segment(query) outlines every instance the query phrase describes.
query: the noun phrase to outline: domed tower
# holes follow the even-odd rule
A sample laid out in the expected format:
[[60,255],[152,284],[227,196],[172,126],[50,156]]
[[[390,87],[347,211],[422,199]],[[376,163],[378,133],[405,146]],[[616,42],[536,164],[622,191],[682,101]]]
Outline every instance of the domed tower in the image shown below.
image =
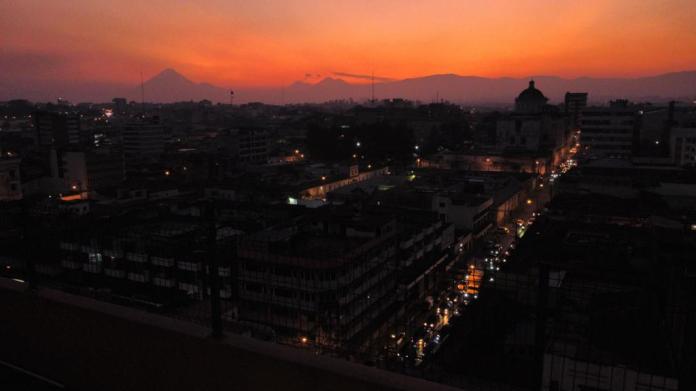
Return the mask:
[[516,99],[515,104],[515,111],[521,113],[538,113],[542,112],[548,100],[541,91],[536,88],[534,80],[530,80],[529,87],[521,92]]

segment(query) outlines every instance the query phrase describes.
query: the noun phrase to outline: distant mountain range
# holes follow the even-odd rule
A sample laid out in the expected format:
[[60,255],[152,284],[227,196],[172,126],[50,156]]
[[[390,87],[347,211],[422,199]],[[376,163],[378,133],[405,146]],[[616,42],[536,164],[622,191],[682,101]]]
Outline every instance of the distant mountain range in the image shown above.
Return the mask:
[[[242,88],[215,86],[207,83],[196,83],[172,69],[166,69],[143,83],[145,101],[167,103],[181,101],[199,101],[205,99],[215,102],[229,103],[230,90],[234,90],[234,103],[243,103],[257,101],[274,104],[293,103],[316,103],[342,99],[352,99],[360,103],[371,97],[371,85],[363,83],[357,84],[338,78],[326,78],[316,83],[296,82],[288,86],[273,88]],[[604,103],[611,99],[624,98],[639,101],[696,100],[696,71],[686,71],[639,78],[584,78],[568,79],[551,76],[535,76],[536,85],[553,103],[562,101],[566,92],[588,92],[590,101],[596,103]],[[376,82],[374,86],[375,99],[400,98],[424,102],[432,102],[439,99],[466,104],[482,104],[511,105],[520,91],[527,87],[530,78],[491,78],[442,74],[392,81]],[[114,97],[122,96],[137,101],[141,100],[141,86],[127,86],[95,82],[54,82],[43,85],[27,82],[13,82],[11,78],[0,82],[0,100],[23,98],[38,101],[54,100],[58,95],[74,102],[87,101],[100,102],[109,101]]]
[[[376,99],[399,98],[428,102],[440,99],[461,103],[480,104],[511,104],[519,92],[528,86],[529,78],[489,78],[443,74],[393,81],[375,83],[374,90]],[[625,98],[636,100],[662,101],[672,99],[696,99],[696,71],[688,71],[641,78],[588,78],[566,79],[550,76],[534,77],[537,87],[553,102],[561,102],[566,92],[588,92],[592,102],[604,102],[610,99]],[[235,103],[257,101],[276,103],[322,102],[341,99],[366,100],[371,97],[371,84],[354,84],[338,78],[326,78],[316,83],[296,82],[286,87],[276,89],[260,88],[234,89]],[[170,102],[207,99],[216,102],[229,103],[230,90],[205,83],[195,83],[171,69],[167,69],[144,83],[146,101],[161,102]],[[140,101],[140,86],[128,97]]]

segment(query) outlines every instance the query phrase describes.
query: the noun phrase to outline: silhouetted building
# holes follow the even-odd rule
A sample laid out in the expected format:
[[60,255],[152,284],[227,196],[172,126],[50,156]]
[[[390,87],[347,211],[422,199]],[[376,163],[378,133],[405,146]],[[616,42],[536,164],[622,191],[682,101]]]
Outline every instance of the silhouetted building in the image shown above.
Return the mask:
[[534,81],[530,81],[529,87],[521,92],[516,99],[515,112],[498,120],[496,126],[496,146],[500,149],[509,149],[521,151],[548,151],[554,154],[563,155],[569,141],[566,117],[563,113],[559,113],[557,108],[546,104],[548,100],[541,91],[535,87]]
[[542,112],[545,109],[548,99],[541,91],[536,88],[534,80],[529,81],[529,87],[521,92],[515,100],[515,111],[519,113],[533,114]]
[[670,141],[670,156],[674,159],[674,163],[680,166],[696,166],[696,128],[675,128],[671,130]]
[[239,161],[247,163],[260,163],[264,164],[268,161],[269,138],[268,132],[260,130],[241,130],[237,132],[237,142]]
[[123,149],[125,164],[127,169],[132,169],[144,164],[157,162],[164,151],[165,137],[164,129],[157,116],[152,118],[141,118],[135,121],[126,124],[122,132]]
[[596,156],[629,156],[633,154],[637,143],[641,111],[624,100],[612,101],[609,107],[591,107],[583,111],[581,122],[582,141],[583,147],[587,149],[590,154]]
[[46,147],[51,146],[60,148],[69,145],[76,145],[81,143],[81,132],[80,119],[79,115],[68,114],[40,111],[34,113],[33,117],[36,130],[36,135],[37,145],[41,147]]
[[588,95],[587,93],[582,93],[566,92],[565,97],[565,111],[569,118],[570,124],[573,130],[579,128],[582,111],[587,107]]
[[112,100],[114,113],[115,112],[121,114],[125,112],[127,107],[127,100],[124,98],[113,98]]
[[[20,175],[20,159],[6,156],[0,156],[0,201],[9,201],[22,199],[23,195],[22,191]],[[2,154],[1,149],[0,154]]]
[[124,172],[123,157],[120,152],[108,150],[97,150],[95,151],[67,151],[60,153],[60,166],[58,170],[60,176],[64,181],[66,190],[70,191],[91,192],[101,189],[116,187],[124,178]]

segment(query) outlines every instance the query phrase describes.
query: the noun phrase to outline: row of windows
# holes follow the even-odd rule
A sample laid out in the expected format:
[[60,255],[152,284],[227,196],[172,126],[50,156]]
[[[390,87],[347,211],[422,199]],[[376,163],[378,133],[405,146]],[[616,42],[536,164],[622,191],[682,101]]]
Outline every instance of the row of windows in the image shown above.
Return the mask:
[[581,139],[583,142],[588,143],[614,142],[631,143],[632,143],[632,139],[630,138],[612,137],[589,137]]
[[613,134],[611,133],[620,134],[628,134],[632,135],[633,133],[633,129],[623,128],[601,128],[597,129],[583,129],[583,137],[587,134]]

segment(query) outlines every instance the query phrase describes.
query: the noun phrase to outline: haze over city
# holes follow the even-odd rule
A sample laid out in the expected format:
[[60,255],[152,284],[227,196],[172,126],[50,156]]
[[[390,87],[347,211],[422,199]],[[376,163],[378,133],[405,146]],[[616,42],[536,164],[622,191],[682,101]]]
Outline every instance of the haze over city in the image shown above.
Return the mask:
[[641,77],[696,69],[696,33],[693,28],[694,6],[689,0],[653,1],[475,1],[362,1],[340,2],[314,1],[130,1],[56,1],[25,0],[2,2],[0,74],[0,97],[50,98],[46,91],[78,100],[103,99],[100,90],[124,91],[140,84],[141,73],[147,79],[170,67],[194,81],[209,83],[230,90],[277,88],[299,82],[316,83],[329,76],[353,83],[369,83],[374,74],[376,82],[444,74],[497,78],[506,77],[555,76],[565,78],[590,77]]

